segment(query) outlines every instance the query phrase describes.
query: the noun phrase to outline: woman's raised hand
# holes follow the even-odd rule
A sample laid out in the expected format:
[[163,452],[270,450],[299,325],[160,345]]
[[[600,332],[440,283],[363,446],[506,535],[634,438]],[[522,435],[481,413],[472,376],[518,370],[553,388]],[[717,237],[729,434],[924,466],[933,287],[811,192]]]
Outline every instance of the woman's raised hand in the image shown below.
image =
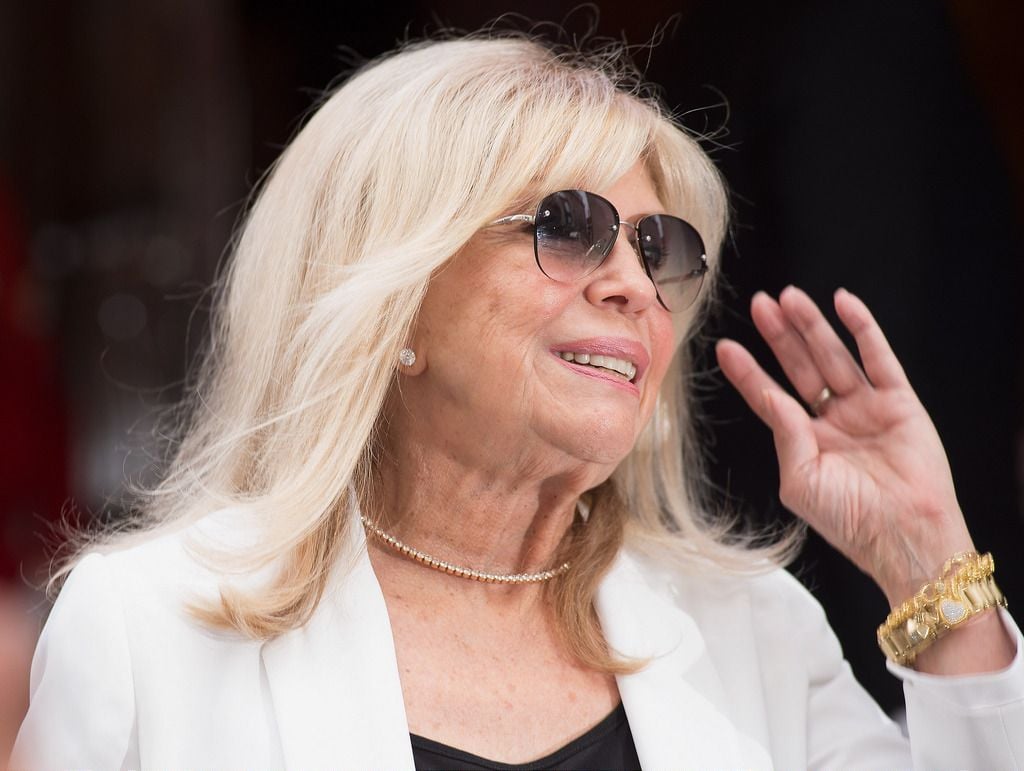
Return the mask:
[[[756,414],[772,429],[780,466],[780,500],[876,581],[894,605],[911,596],[923,583],[937,576],[944,561],[954,553],[974,548],[955,495],[950,469],[938,434],[874,318],[861,300],[843,289],[834,294],[838,317],[853,336],[863,365],[859,364],[809,296],[790,286],[775,300],[761,292],[752,299],[751,316],[804,404],[815,406],[819,414],[813,415],[770,377],[744,347],[730,340],[721,340],[716,349],[721,369]],[[821,399],[827,387],[832,396]]]

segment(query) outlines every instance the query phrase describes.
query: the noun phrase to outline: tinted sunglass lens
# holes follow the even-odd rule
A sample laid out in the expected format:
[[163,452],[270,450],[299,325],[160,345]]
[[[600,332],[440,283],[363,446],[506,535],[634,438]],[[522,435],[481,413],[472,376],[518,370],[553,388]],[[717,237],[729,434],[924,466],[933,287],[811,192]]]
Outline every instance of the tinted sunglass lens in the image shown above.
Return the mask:
[[701,237],[691,225],[682,219],[668,215],[652,215],[642,219],[638,224],[637,238],[648,270],[663,303],[668,310],[675,312],[683,311],[692,304],[698,295],[707,269],[704,257],[705,251]]
[[598,196],[577,190],[566,190],[549,195],[540,202],[535,219],[535,247],[538,266],[550,278],[561,281],[573,281],[590,273],[601,264],[612,248],[618,229],[617,215],[609,203]]

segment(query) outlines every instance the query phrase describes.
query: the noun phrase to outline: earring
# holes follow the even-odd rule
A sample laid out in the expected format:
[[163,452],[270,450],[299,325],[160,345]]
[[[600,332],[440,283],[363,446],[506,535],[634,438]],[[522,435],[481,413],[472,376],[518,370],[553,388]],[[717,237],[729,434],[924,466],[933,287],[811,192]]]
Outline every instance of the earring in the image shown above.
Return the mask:
[[591,508],[590,502],[581,499],[576,501],[576,513],[585,525],[589,519]]
[[411,348],[404,348],[400,350],[398,358],[401,365],[408,367],[414,366],[416,360],[416,354]]

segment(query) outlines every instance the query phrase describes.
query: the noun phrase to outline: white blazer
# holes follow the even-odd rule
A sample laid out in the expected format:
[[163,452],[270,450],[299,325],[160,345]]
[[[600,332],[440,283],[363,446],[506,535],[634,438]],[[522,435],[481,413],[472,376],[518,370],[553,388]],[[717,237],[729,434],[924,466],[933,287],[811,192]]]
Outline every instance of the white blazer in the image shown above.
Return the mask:
[[[32,664],[31,705],[16,742],[11,768],[293,768],[412,769],[413,760],[387,608],[361,539],[335,575],[309,623],[267,643],[203,629],[183,611],[184,601],[216,591],[216,580],[187,554],[182,535],[169,535],[111,555],[86,557],[68,578],[45,627]],[[622,654],[652,658],[642,671],[618,678],[618,686],[643,769],[725,768],[946,768],[1019,768],[1024,766],[1024,677],[1020,632],[1004,617],[1017,636],[1018,656],[1008,671],[983,677],[937,679],[894,666],[893,672],[904,679],[913,751],[854,679],[818,603],[784,570],[754,579],[689,577],[624,551],[600,587],[596,607],[609,644]]]

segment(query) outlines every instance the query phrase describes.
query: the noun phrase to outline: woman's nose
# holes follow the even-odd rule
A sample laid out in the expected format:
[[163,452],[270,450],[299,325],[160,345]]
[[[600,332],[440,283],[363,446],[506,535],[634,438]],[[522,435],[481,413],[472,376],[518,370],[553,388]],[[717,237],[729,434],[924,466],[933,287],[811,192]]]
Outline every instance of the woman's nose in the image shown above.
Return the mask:
[[588,300],[596,305],[607,307],[612,306],[621,311],[638,312],[657,302],[656,288],[645,270],[635,242],[635,235],[631,225],[622,223],[611,251],[599,268],[588,276],[584,294]]

